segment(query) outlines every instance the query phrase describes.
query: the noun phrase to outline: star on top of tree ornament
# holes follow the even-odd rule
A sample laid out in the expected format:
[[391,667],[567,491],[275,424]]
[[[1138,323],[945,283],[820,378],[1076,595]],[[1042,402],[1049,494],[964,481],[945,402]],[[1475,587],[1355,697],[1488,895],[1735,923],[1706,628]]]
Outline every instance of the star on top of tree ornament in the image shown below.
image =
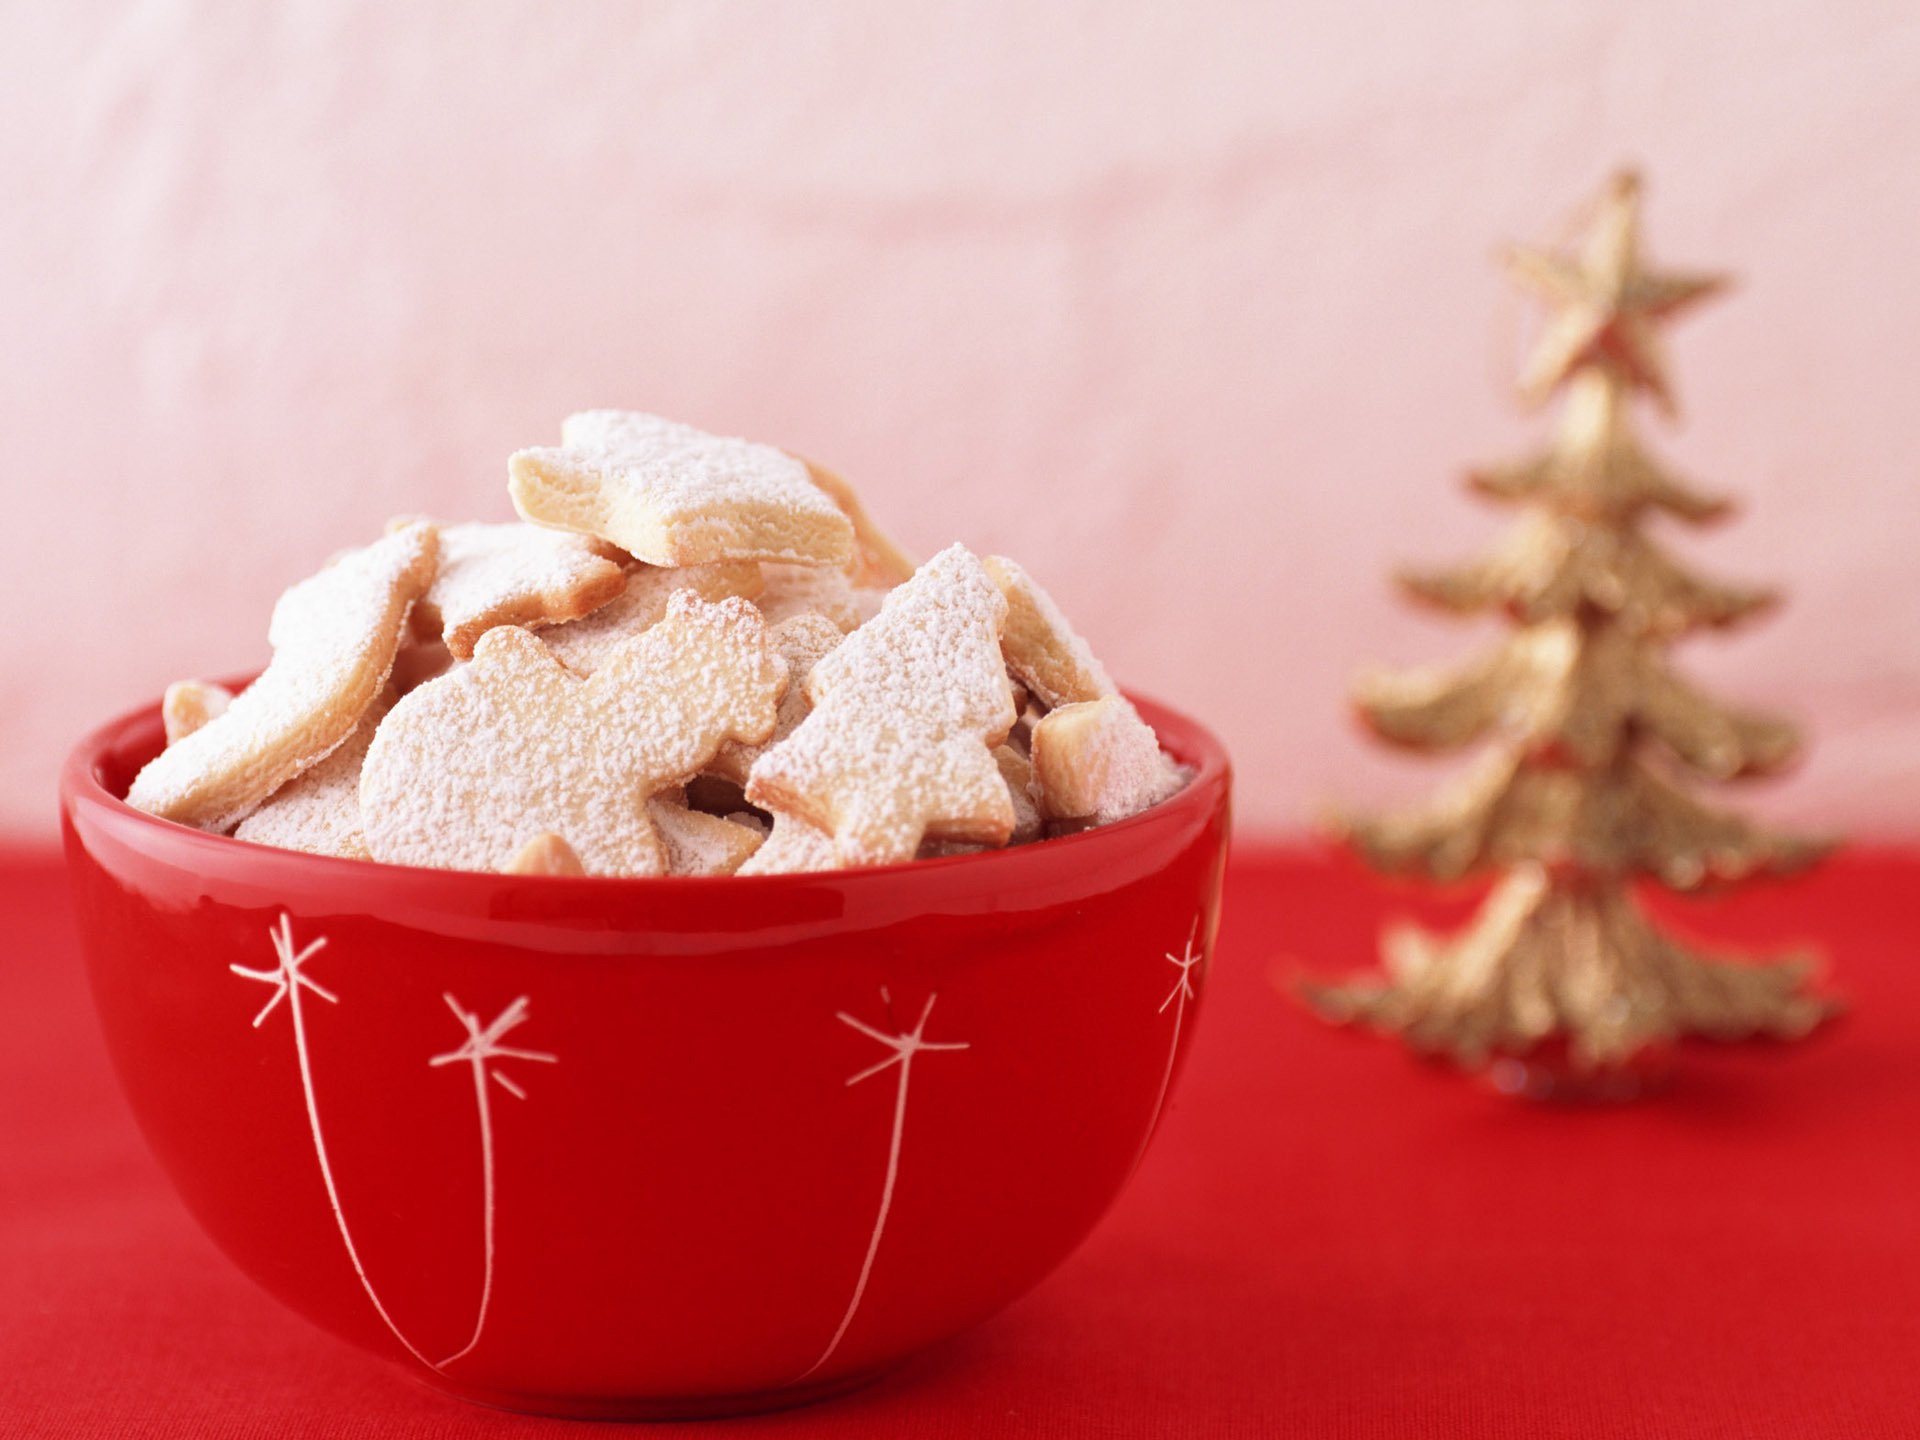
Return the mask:
[[1726,287],[1726,275],[1652,271],[1640,250],[1639,217],[1641,182],[1637,173],[1622,170],[1609,183],[1575,255],[1518,246],[1502,257],[1515,279],[1540,295],[1553,310],[1520,376],[1522,393],[1532,404],[1542,402],[1580,369],[1598,363],[1609,365],[1634,387],[1647,391],[1669,416],[1675,409],[1657,329],[1659,323]]

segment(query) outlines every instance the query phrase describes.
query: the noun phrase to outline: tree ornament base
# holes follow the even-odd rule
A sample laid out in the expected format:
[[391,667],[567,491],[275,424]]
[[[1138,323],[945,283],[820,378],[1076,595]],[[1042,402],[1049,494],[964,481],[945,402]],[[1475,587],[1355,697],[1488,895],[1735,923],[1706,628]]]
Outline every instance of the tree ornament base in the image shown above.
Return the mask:
[[1575,1107],[1601,1107],[1633,1103],[1665,1092],[1673,1082],[1675,1052],[1672,1046],[1647,1046],[1625,1061],[1603,1065],[1581,1065],[1574,1060],[1563,1040],[1544,1043],[1524,1055],[1501,1055],[1491,1058],[1483,1074],[1486,1085],[1503,1096],[1545,1104]]
[[1663,1088],[1671,1068],[1673,1043],[1690,1036],[1722,1041],[1802,1037],[1836,1012],[1838,1003],[1809,989],[1815,966],[1806,956],[1762,963],[1697,954],[1652,928],[1626,884],[1592,882],[1524,864],[1502,878],[1469,928],[1449,939],[1410,926],[1389,931],[1383,946],[1387,977],[1341,983],[1305,982],[1300,993],[1324,1018],[1398,1035],[1414,1050],[1483,1074],[1498,1092],[1523,1098],[1566,1103],[1613,1103],[1645,1097]]

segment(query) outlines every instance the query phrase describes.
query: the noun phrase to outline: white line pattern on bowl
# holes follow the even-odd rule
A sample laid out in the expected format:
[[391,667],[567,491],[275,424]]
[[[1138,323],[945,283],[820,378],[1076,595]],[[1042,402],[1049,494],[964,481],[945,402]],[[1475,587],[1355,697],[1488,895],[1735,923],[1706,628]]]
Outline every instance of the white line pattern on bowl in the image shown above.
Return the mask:
[[481,1026],[477,1012],[466,1012],[450,993],[442,997],[467,1032],[467,1040],[455,1050],[431,1057],[426,1063],[433,1067],[465,1061],[470,1067],[475,1089],[482,1161],[484,1257],[482,1287],[473,1330],[465,1345],[439,1362],[432,1361],[398,1326],[370,1279],[348,1225],[323,1134],[307,1041],[300,991],[309,990],[333,1005],[339,997],[305,974],[301,967],[329,943],[320,935],[296,951],[289,916],[283,911],[276,926],[268,930],[279,964],[272,970],[258,970],[232,963],[228,969],[245,978],[274,986],[274,992],[252,1023],[257,1030],[284,998],[288,1001],[304,1101],[317,1161],[336,1225],[359,1282],[384,1325],[417,1361],[437,1372],[474,1350],[484,1330],[493,1285],[495,1170],[488,1078],[522,1100],[526,1093],[500,1070],[488,1067],[491,1060],[510,1058],[557,1064],[556,1055],[500,1045],[499,1040],[527,1019],[528,996],[517,997],[490,1025]]
[[1158,1013],[1164,1014],[1170,1005],[1174,1007],[1174,1019],[1166,1063],[1149,1124],[1142,1138],[1139,1153],[1134,1161],[1136,1170],[1157,1128],[1170,1086],[1171,1077],[1177,1057],[1185,1010],[1189,1001],[1197,998],[1192,978],[1194,968],[1201,963],[1205,953],[1196,954],[1194,948],[1200,917],[1196,915],[1182,953],[1177,955],[1167,951],[1165,959],[1177,967],[1180,973],[1178,981],[1158,1008]]
[[[836,1019],[894,1051],[890,1056],[849,1077],[845,1083],[849,1088],[894,1066],[899,1067],[888,1158],[878,1213],[850,1301],[838,1326],[822,1354],[794,1380],[804,1380],[819,1370],[837,1350],[862,1303],[891,1209],[900,1166],[912,1061],[922,1051],[958,1051],[970,1048],[968,1042],[932,1042],[924,1039],[924,1032],[938,993],[929,994],[915,1027],[892,1034],[874,1027],[845,1012],[837,1012]],[[884,986],[879,993],[888,1011],[889,1023],[898,1025],[892,1016],[892,996]]]
[[527,1019],[528,997],[518,997],[490,1024],[482,1028],[477,1012],[464,1011],[451,993],[443,993],[443,999],[468,1032],[468,1040],[457,1049],[429,1059],[429,1067],[464,1062],[470,1065],[478,1113],[482,1151],[484,1210],[484,1275],[481,1297],[471,1337],[463,1347],[434,1366],[440,1370],[474,1350],[483,1332],[492,1294],[495,1254],[495,1168],[488,1082],[489,1078],[517,1099],[526,1099],[525,1092],[500,1069],[488,1067],[491,1060],[509,1058],[552,1064],[558,1062],[554,1054],[500,1045],[499,1040]]

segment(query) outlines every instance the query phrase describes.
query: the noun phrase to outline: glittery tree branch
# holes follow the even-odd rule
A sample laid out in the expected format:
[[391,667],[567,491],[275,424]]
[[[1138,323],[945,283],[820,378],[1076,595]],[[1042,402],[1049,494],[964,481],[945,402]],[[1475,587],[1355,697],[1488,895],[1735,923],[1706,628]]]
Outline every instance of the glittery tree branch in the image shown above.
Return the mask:
[[1545,504],[1532,508],[1488,555],[1464,565],[1436,570],[1406,569],[1395,578],[1412,598],[1441,609],[1470,613],[1503,610],[1525,625],[1590,612],[1595,619],[1610,619],[1637,633],[1667,636],[1702,628],[1724,628],[1762,614],[1779,601],[1773,590],[1714,582],[1689,574],[1645,535],[1559,513]]
[[1589,632],[1570,616],[1521,630],[1492,651],[1463,666],[1363,675],[1354,690],[1355,709],[1380,738],[1414,750],[1448,750],[1503,736],[1513,748],[1589,770],[1604,767],[1645,736],[1659,741],[1676,759],[1706,778],[1723,779],[1774,772],[1792,762],[1800,747],[1796,730],[1784,720],[1728,707],[1693,688],[1669,669],[1662,649],[1611,627]]
[[1387,816],[1339,821],[1346,838],[1375,868],[1443,880],[1534,862],[1618,885],[1645,874],[1678,891],[1735,883],[1760,874],[1785,874],[1804,868],[1826,852],[1824,843],[1775,834],[1731,812],[1711,809],[1686,796],[1639,758],[1630,756],[1603,773],[1534,764],[1507,751],[1494,751],[1421,807]]
[[1661,468],[1642,448],[1630,424],[1631,409],[1617,376],[1601,370],[1580,375],[1570,386],[1556,437],[1547,449],[1522,461],[1476,469],[1467,476],[1471,487],[1488,498],[1507,503],[1549,504],[1560,513],[1604,523],[1631,521],[1647,510],[1657,510],[1696,525],[1724,519],[1733,508],[1730,500],[1704,492]]

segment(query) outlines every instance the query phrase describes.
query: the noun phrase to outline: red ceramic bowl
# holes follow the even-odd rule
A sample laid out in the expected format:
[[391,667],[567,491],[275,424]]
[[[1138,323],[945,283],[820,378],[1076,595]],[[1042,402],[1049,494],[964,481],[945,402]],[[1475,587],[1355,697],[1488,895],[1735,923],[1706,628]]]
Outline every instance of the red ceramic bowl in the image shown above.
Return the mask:
[[1143,702],[1168,749],[1197,772],[1179,796],[1125,823],[1021,849],[858,872],[751,878],[609,880],[452,873],[319,858],[214,837],[133,811],[117,798],[162,737],[156,708],[111,723],[78,747],[63,772],[64,838],[98,1009],[119,1076],[151,1145],[199,1223],[242,1268],[296,1311],[456,1395],[520,1410],[605,1417],[693,1415],[767,1408],[846,1389],[994,1312],[1036,1283],[1081,1242],[1129,1177],[1158,1121],[1205,988],[1228,835],[1229,769],[1220,744],[1187,718]]

